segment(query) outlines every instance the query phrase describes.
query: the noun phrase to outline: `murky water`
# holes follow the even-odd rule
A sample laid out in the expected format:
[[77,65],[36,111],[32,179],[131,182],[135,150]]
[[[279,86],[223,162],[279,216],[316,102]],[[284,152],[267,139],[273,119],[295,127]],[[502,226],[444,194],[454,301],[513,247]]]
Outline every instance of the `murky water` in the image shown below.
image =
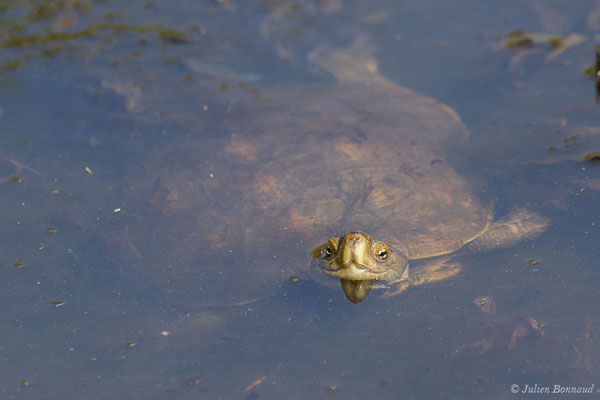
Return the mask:
[[[600,7],[592,1],[463,3],[325,1],[263,2],[253,7],[236,0],[190,2],[106,2],[10,3],[1,6],[0,145],[0,259],[4,277],[1,281],[0,397],[9,399],[88,398],[146,399],[397,398],[465,398],[566,397],[570,395],[511,393],[564,386],[593,390],[575,398],[594,398],[600,385],[598,265],[600,165],[583,157],[600,150],[596,82],[581,72],[595,62],[594,50],[600,30]],[[362,54],[372,58],[369,73],[433,98],[455,110],[470,133],[467,140],[445,137],[443,156],[483,200],[494,202],[498,217],[517,209],[533,210],[552,221],[541,237],[491,252],[461,256],[462,272],[447,280],[412,288],[390,299],[375,290],[360,304],[349,303],[340,288],[318,285],[308,274],[308,251],[328,237],[288,236],[289,225],[267,209],[262,217],[238,199],[255,189],[247,185],[264,167],[279,143],[272,127],[287,128],[272,115],[295,116],[309,87],[329,88],[342,78],[323,66],[324,55],[363,42]],[[331,126],[354,126],[349,113],[331,113]],[[301,146],[288,151],[299,158],[304,152]],[[265,187],[277,188],[276,183],[262,179]],[[275,92],[283,101],[271,102]]]

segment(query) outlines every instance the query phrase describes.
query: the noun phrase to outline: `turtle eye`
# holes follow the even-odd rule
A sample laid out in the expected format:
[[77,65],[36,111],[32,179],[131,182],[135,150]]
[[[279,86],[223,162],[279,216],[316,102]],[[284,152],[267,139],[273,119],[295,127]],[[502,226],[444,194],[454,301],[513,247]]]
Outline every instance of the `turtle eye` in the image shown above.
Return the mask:
[[389,251],[387,247],[385,245],[378,248],[376,253],[379,259],[383,260],[387,259],[388,255],[389,255]]
[[329,259],[333,256],[336,251],[337,253],[338,245],[338,239],[333,238],[328,241],[328,243],[322,248],[321,253],[322,257]]

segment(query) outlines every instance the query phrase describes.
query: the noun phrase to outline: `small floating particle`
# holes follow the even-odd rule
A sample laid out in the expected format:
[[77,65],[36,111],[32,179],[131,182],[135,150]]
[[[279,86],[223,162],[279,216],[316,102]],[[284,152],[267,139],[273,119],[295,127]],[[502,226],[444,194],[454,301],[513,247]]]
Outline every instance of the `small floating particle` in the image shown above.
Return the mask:
[[[204,377],[202,376],[197,376],[197,377],[189,379],[186,382],[186,386],[191,387],[192,387],[203,384],[204,382]],[[203,389],[205,388],[200,388]],[[205,390],[200,390],[203,391]]]
[[327,390],[331,392],[335,392],[337,390],[337,386],[335,384],[331,384],[327,386]]
[[163,336],[167,336],[170,335],[170,332],[166,330],[164,330],[159,333]]
[[59,192],[58,188],[52,188],[51,187],[50,192],[54,194],[60,193]]
[[65,304],[65,302],[63,301],[51,301],[51,304],[57,307],[59,307]]
[[127,341],[129,342],[125,342],[125,345],[128,347],[133,347],[137,345],[137,343],[133,341]]
[[49,227],[45,228],[46,231],[52,233],[57,233],[58,231],[58,229],[54,227]]
[[203,107],[202,107],[204,111],[207,111],[208,110],[208,106],[207,105],[203,105]]
[[299,282],[300,280],[301,279],[297,276],[293,276],[289,278],[289,281],[293,283]]
[[17,262],[12,265],[15,265],[13,266],[17,268],[21,268],[25,265],[24,264],[20,262]]
[[600,152],[591,152],[593,153],[589,153],[585,154],[584,159],[584,160],[589,161],[596,162],[600,162]]
[[121,211],[121,208],[116,208],[112,211],[116,213],[117,213]]
[[528,265],[530,266],[534,266],[540,263],[539,262],[537,259],[533,258],[528,260]]
[[23,386],[30,386],[31,384],[31,382],[29,380],[25,379],[21,379],[20,382]]
[[84,168],[86,172],[90,175],[94,175],[95,174],[90,167],[87,166]]
[[214,178],[214,174],[212,173],[210,173],[209,176],[210,178]]
[[482,297],[480,298],[476,298],[474,301],[475,306],[479,308],[482,312],[489,314],[495,314],[496,312],[495,301],[491,295],[489,296]]
[[40,250],[44,249],[44,245],[42,244],[40,244],[36,246],[36,249]]
[[255,387],[261,384],[266,378],[266,376],[262,376],[249,385],[245,390],[247,392],[251,390]]

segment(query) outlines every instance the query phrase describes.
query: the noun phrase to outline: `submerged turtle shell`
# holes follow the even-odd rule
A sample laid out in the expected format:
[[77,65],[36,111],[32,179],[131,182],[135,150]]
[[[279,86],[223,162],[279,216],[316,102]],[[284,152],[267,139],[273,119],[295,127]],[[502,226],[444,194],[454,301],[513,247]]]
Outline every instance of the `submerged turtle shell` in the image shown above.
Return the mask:
[[190,304],[242,304],[276,292],[277,285],[309,268],[309,250],[327,238],[352,229],[358,229],[403,249],[411,260],[455,251],[480,233],[488,222],[489,210],[477,202],[468,183],[445,163],[441,145],[466,133],[453,111],[432,99],[398,86],[375,87],[358,84],[284,87],[264,93],[250,104],[234,107],[223,119],[229,123],[218,140],[197,138],[157,150],[149,157],[141,186],[152,187],[151,205],[127,231],[127,247],[131,249],[140,271],[158,280],[170,295]]

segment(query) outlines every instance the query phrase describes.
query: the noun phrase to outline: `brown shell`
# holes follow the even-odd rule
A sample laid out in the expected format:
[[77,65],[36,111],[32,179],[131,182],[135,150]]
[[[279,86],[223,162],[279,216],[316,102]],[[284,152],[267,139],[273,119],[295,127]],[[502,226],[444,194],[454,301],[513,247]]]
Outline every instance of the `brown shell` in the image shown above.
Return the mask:
[[453,252],[482,233],[491,217],[491,209],[480,204],[473,194],[470,185],[445,163],[442,147],[449,140],[462,138],[467,132],[451,110],[432,99],[398,86],[373,89],[364,85],[341,85],[335,87],[289,88],[273,93],[252,111],[262,117],[253,119],[245,129],[259,133],[262,139],[253,156],[262,165],[245,197],[286,226],[305,235],[313,243],[323,242],[328,236],[339,235],[351,229],[362,230],[377,238],[404,248],[411,259],[430,257]]
[[195,138],[152,153],[146,164],[144,178],[137,188],[146,186],[150,205],[128,229],[125,241],[141,271],[164,283],[168,293],[196,304],[242,304],[275,292],[275,286],[308,267],[310,249],[331,237],[355,228],[407,250],[409,258],[422,258],[455,251],[485,229],[490,211],[477,202],[468,183],[445,163],[442,144],[465,135],[465,129],[452,111],[434,100],[404,88],[393,86],[375,89],[366,85],[353,85],[291,86],[269,91],[253,101],[230,108],[223,119],[228,122],[221,135],[214,140]]

